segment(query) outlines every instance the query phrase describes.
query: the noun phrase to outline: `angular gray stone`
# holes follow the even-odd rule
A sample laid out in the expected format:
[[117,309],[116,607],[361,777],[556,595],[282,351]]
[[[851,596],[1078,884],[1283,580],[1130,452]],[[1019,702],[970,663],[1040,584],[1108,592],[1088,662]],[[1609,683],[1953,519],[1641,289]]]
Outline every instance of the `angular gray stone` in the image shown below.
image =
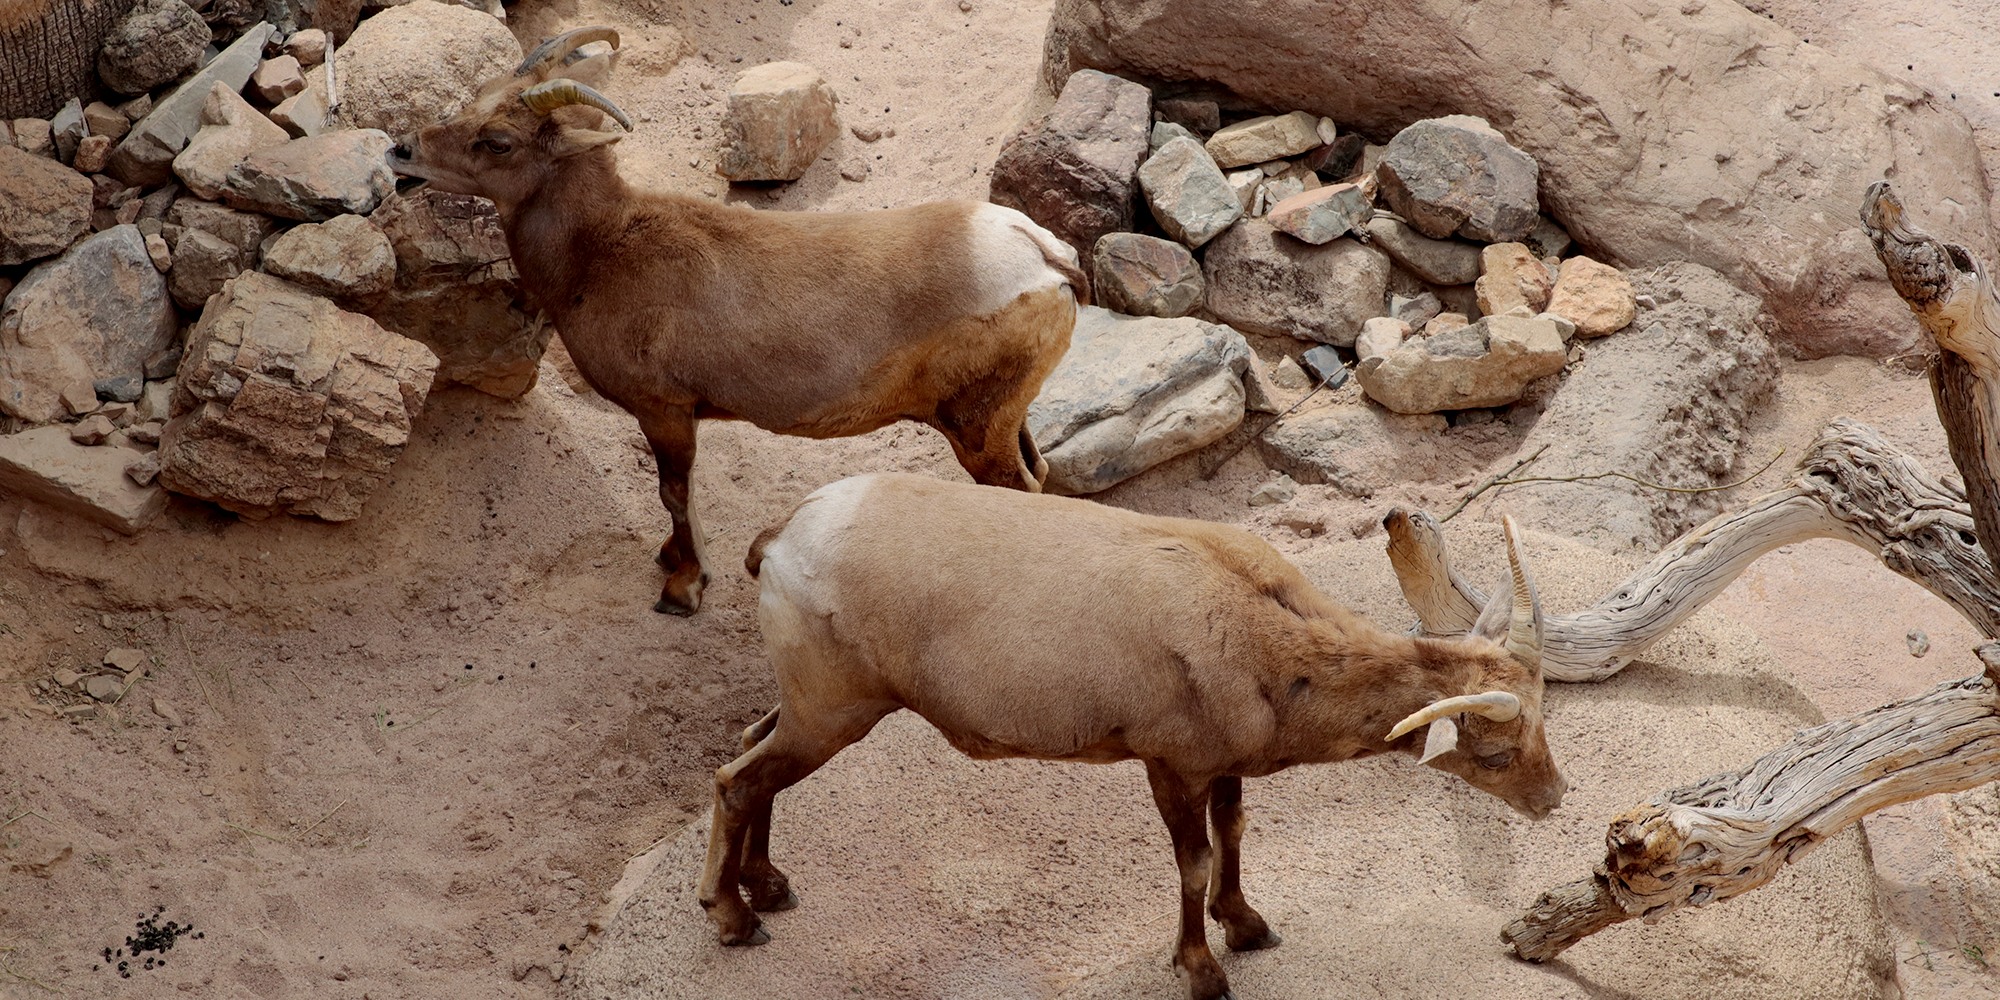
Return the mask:
[[93,185],[86,177],[55,162],[10,147],[0,146],[0,267],[21,264],[61,252],[89,229],[92,205]]
[[527,312],[495,206],[484,198],[443,193],[426,187],[390,198],[369,217],[386,233],[396,256],[396,281],[366,312],[385,327],[424,343],[439,357],[438,382],[459,383],[502,398],[520,397],[537,383],[541,359],[554,330]]
[[1287,502],[1296,496],[1296,485],[1289,475],[1281,474],[1259,486],[1252,492],[1248,502],[1250,506],[1269,506]]
[[1367,193],[1360,185],[1342,183],[1307,190],[1271,205],[1264,215],[1275,228],[1305,242],[1316,245],[1328,243],[1352,230],[1357,231],[1372,218],[1373,210]]
[[1149,133],[1148,142],[1148,155],[1155,153],[1165,144],[1175,138],[1184,137],[1199,143],[1203,140],[1189,129],[1169,121],[1155,121]]
[[173,160],[173,171],[191,193],[205,201],[221,198],[230,171],[250,153],[289,141],[290,135],[225,85],[217,84],[210,90],[201,115],[203,126]]
[[1166,98],[1155,101],[1155,110],[1161,120],[1178,125],[1201,137],[1211,134],[1221,128],[1220,110],[1216,101],[1202,98]]
[[1165,143],[1139,167],[1137,175],[1153,217],[1169,235],[1192,249],[1200,247],[1237,220],[1243,214],[1239,198],[1199,142],[1189,137],[1177,137]]
[[1225,169],[1300,155],[1322,144],[1318,131],[1318,116],[1302,111],[1295,111],[1285,115],[1259,117],[1224,127],[1209,136],[1206,149],[1219,166]]
[[1068,78],[1056,103],[1045,116],[1025,126],[1003,145],[991,175],[989,201],[1020,210],[1086,256],[1104,233],[1133,229],[1138,190],[1136,172],[1148,149],[1151,93],[1145,86],[1091,70],[1080,70]]
[[230,171],[223,197],[229,206],[281,218],[317,222],[343,214],[367,214],[394,190],[394,176],[385,154],[394,144],[385,133],[375,129],[348,129],[303,138],[253,152]]
[[141,94],[193,70],[213,35],[201,15],[181,0],[139,0],[104,39],[97,58],[98,75],[107,87],[122,94]]
[[50,121],[52,141],[56,144],[58,159],[67,164],[72,162],[80,142],[88,133],[81,98],[71,98]]
[[185,229],[177,246],[173,266],[168,273],[169,289],[177,305],[192,312],[199,312],[211,295],[221,290],[224,283],[250,268],[250,257],[239,247],[202,229]]
[[1098,304],[1119,313],[1169,318],[1185,316],[1201,303],[1206,285],[1200,267],[1190,252],[1179,243],[1134,233],[1109,233],[1100,239],[1092,254],[1093,291]]
[[171,180],[173,160],[200,127],[200,116],[210,91],[219,82],[231,91],[240,91],[261,59],[262,48],[272,31],[268,24],[259,24],[246,32],[179,87],[155,104],[112,151],[105,170],[125,183],[150,188]]
[[1210,243],[1204,257],[1208,309],[1218,318],[1241,330],[1268,335],[1282,335],[1350,347],[1366,319],[1384,314],[1390,261],[1384,253],[1344,237],[1323,246],[1311,246],[1280,233],[1265,219],[1242,220]]
[[1373,243],[1424,281],[1442,285],[1470,285],[1479,278],[1481,247],[1477,244],[1451,239],[1430,239],[1396,219],[1379,216],[1370,220],[1365,227]]
[[174,416],[165,427],[160,444],[160,482],[171,490],[202,498],[254,519],[287,512],[338,521],[353,519],[401,452],[433,381],[437,361],[428,349],[283,280],[249,271],[229,284],[207,307],[190,337],[175,391]]
[[449,3],[418,2],[391,8],[363,21],[337,50],[334,61],[344,124],[358,128],[379,129],[394,137],[455,116],[488,79],[512,73],[524,54],[505,23],[484,12]]
[[116,446],[88,446],[71,441],[69,427],[54,424],[0,437],[0,493],[13,494],[80,517],[128,535],[135,534],[164,509],[167,499],[165,491],[132,483],[123,475],[126,465],[142,457],[142,451]]
[[319,134],[326,129],[326,110],[323,96],[316,87],[308,87],[277,104],[269,113],[270,120],[282,128],[293,138],[301,138]]
[[1561,257],[1568,253],[1572,245],[1573,240],[1564,228],[1546,215],[1542,215],[1535,226],[1523,240],[1539,258]]
[[297,226],[279,236],[263,255],[263,269],[271,274],[337,300],[360,303],[388,290],[396,277],[397,261],[389,240],[369,219],[356,215],[340,215],[324,223]]
[[96,380],[143,373],[144,359],[172,343],[177,327],[164,276],[154,267],[137,226],[119,225],[81,241],[61,257],[37,265],[8,296],[0,310],[0,411],[33,423],[46,423],[95,408]]
[[1439,240],[1454,234],[1489,243],[1519,241],[1539,223],[1538,167],[1533,158],[1513,146],[1483,119],[1466,115],[1452,115],[1415,122],[1390,141],[1377,171],[1383,197],[1393,209],[1423,235]]
[[1307,152],[1301,159],[1301,163],[1332,181],[1346,181],[1355,176],[1362,164],[1363,153],[1367,145],[1366,140],[1358,134],[1349,133],[1337,136],[1334,140]]
[[791,181],[800,178],[839,133],[835,93],[817,69],[800,62],[771,62],[745,72],[728,91],[724,127],[729,137],[717,166],[718,172],[731,181]]
[[1228,327],[1188,318],[1171,319],[1126,317],[1097,307],[1081,307],[1068,354],[1046,381],[1028,416],[1028,426],[1050,466],[1047,490],[1070,495],[1098,492],[1162,462],[1220,439],[1242,421],[1244,401],[1243,379],[1251,354],[1241,335]]

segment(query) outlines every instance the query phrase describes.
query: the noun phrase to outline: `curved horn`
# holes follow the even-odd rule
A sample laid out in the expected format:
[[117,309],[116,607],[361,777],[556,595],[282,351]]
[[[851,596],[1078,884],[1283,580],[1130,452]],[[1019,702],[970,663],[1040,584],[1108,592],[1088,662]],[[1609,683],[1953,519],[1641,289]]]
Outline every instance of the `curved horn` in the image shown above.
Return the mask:
[[1418,727],[1461,712],[1471,712],[1498,722],[1510,721],[1520,715],[1521,702],[1518,696],[1506,691],[1489,691],[1480,694],[1456,696],[1435,701],[1400,721],[1384,740],[1394,740]]
[[1496,590],[1490,597],[1469,634],[1497,642],[1526,667],[1538,672],[1542,654],[1542,614],[1536,588],[1527,568],[1518,537],[1518,529],[1511,517],[1503,517],[1503,524],[1510,567],[1511,593],[1505,588]]
[[520,97],[524,104],[539,115],[546,116],[559,107],[571,105],[585,105],[605,112],[627,131],[632,131],[633,126],[628,116],[607,98],[590,87],[572,80],[558,78],[535,85],[523,91]]
[[543,43],[531,52],[515,71],[514,76],[525,76],[545,63],[559,62],[580,46],[599,41],[607,41],[615,50],[619,45],[619,37],[616,31],[608,26],[599,25],[575,29],[564,33]]

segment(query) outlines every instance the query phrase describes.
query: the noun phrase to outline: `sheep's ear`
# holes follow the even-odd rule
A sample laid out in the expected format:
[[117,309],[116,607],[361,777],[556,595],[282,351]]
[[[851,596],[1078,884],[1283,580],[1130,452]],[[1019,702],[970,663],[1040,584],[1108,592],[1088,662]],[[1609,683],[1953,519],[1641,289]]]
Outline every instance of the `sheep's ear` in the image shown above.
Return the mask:
[[1457,748],[1459,730],[1451,716],[1444,716],[1430,723],[1425,746],[1419,760],[1420,764],[1428,763],[1431,759]]
[[597,131],[573,127],[560,129],[550,142],[550,155],[558,159],[570,157],[620,140],[624,134],[620,132]]

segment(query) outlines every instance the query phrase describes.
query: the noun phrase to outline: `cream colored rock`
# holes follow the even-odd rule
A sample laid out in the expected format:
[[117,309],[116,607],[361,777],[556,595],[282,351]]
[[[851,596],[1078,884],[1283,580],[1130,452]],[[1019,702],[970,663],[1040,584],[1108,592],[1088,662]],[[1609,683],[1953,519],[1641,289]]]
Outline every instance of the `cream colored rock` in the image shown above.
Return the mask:
[[249,85],[266,105],[275,105],[303,91],[306,85],[300,61],[288,53],[264,61],[252,74]]
[[1481,252],[1481,275],[1474,285],[1480,311],[1486,315],[1504,314],[1513,309],[1525,307],[1530,315],[1540,311],[1547,305],[1553,282],[1546,268],[1523,243],[1499,243],[1486,246]]
[[1636,316],[1636,296],[1631,282],[1617,269],[1585,257],[1572,257],[1562,262],[1546,311],[1562,316],[1575,324],[1577,336],[1601,337],[1618,331],[1631,324]]
[[264,252],[263,263],[266,272],[294,282],[306,289],[347,301],[365,300],[388,290],[396,276],[397,260],[387,236],[365,216],[340,215],[324,223],[299,225],[279,236]]
[[1411,326],[1402,320],[1387,316],[1372,318],[1364,322],[1354,345],[1357,358],[1364,361],[1369,358],[1385,356],[1399,348],[1413,333]]
[[1881,357],[1905,351],[1918,335],[1917,324],[1889,285],[1858,223],[1855,200],[1870,182],[1892,175],[1907,203],[1938,207],[1930,226],[1991,259],[1994,242],[1985,172],[1971,129],[1949,101],[1812,44],[1735,3],[1634,0],[1553,4],[1540,0],[1385,0],[1367,7],[1366,45],[1355,44],[1352,8],[1315,0],[1217,4],[1209,0],[1056,0],[1048,36],[1045,78],[1059,80],[1082,66],[1156,80],[1208,80],[1260,105],[1308,110],[1365,133],[1385,135],[1446,108],[1502,124],[1509,140],[1538,161],[1542,200],[1579,241],[1632,268],[1683,260],[1704,264],[1764,300],[1789,351],[1808,356],[1845,352]]
[[1299,155],[1321,144],[1318,132],[1318,116],[1300,110],[1281,116],[1264,116],[1227,126],[1215,132],[1206,143],[1207,150],[1221,168],[1227,169]]
[[454,4],[424,2],[391,8],[361,22],[334,57],[343,124],[355,128],[376,128],[396,137],[457,114],[486,80],[513,72],[524,54],[504,23],[483,12]]
[[731,181],[797,180],[838,134],[834,92],[817,70],[802,63],[777,61],[747,71],[729,90],[726,124],[731,139],[716,168]]
[[166,491],[133,483],[124,476],[125,466],[143,456],[139,450],[113,446],[91,446],[72,441],[70,427],[54,424],[0,437],[0,494],[13,494],[75,515],[128,535],[136,533],[165,508]]

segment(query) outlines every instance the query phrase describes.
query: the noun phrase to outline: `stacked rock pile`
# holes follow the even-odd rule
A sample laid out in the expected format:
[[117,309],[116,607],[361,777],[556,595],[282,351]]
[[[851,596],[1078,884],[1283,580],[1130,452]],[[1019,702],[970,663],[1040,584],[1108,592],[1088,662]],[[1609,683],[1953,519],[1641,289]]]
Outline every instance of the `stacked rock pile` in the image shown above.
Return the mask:
[[1600,337],[1625,328],[1636,316],[1634,287],[1618,269],[1577,254],[1563,228],[1539,210],[1536,162],[1480,118],[1455,115],[1415,122],[1381,146],[1304,111],[1225,118],[1225,100],[1183,95],[1158,99],[1143,85],[1090,69],[1072,74],[1052,110],[1011,139],[995,167],[991,198],[1022,210],[1075,246],[1089,263],[1100,303],[1125,314],[1217,320],[1238,331],[1333,345],[1354,351],[1357,378],[1369,397],[1397,413],[1420,414],[1501,406],[1520,399],[1530,381],[1563,370],[1574,337]]
[[180,0],[141,0],[102,40],[93,92],[72,98],[51,117],[0,120],[0,490],[27,495],[131,534],[164,507],[166,489],[205,499],[251,517],[288,512],[351,519],[399,454],[432,386],[458,382],[507,398],[531,389],[551,331],[525,313],[495,208],[486,200],[422,190],[400,196],[384,156],[394,136],[455,112],[484,80],[513,70],[523,51],[493,10],[427,3],[388,7],[356,25],[357,4],[326,1],[288,12],[289,24],[232,24],[221,4],[192,6]]

